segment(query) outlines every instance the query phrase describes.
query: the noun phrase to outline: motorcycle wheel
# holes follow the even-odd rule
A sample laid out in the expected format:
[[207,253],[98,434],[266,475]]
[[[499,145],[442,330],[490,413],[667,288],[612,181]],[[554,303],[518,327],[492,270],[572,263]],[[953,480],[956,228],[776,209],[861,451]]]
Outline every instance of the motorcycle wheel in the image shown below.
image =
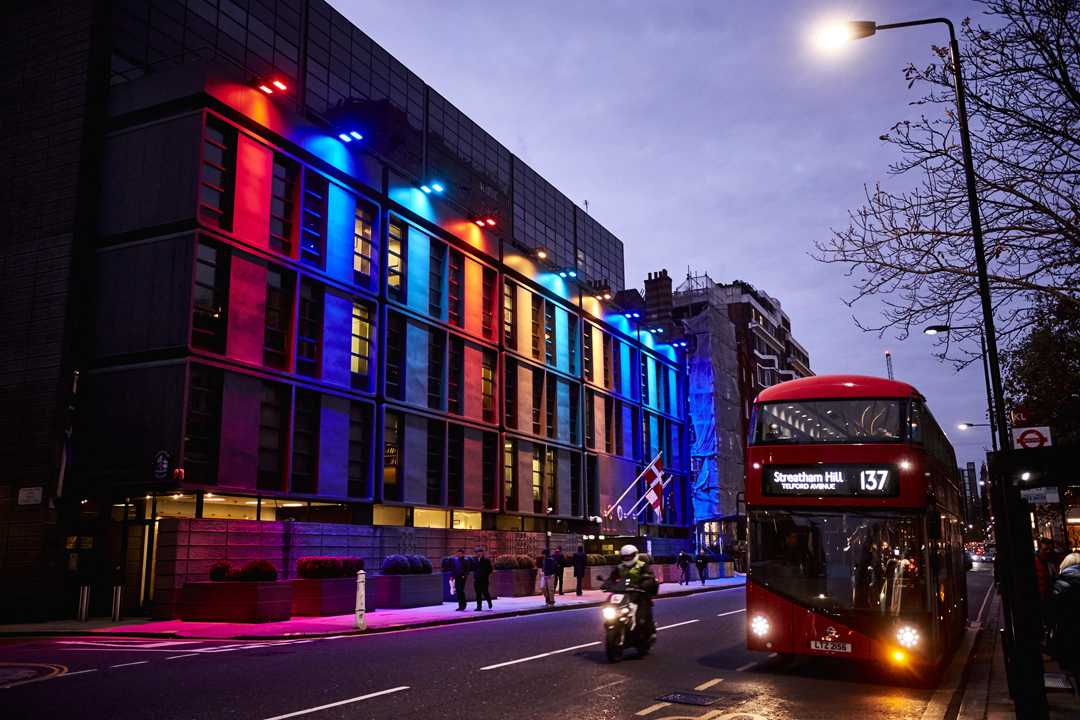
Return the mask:
[[623,652],[622,634],[620,628],[612,628],[607,631],[605,641],[605,648],[608,661],[613,663],[618,661],[622,658]]

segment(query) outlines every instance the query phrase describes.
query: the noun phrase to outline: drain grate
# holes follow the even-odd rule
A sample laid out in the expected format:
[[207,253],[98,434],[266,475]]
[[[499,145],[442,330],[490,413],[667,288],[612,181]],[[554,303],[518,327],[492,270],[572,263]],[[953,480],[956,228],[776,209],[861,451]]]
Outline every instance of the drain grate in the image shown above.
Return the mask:
[[672,703],[700,706],[709,706],[721,699],[719,696],[695,692],[680,692],[671,693],[655,698],[660,701]]

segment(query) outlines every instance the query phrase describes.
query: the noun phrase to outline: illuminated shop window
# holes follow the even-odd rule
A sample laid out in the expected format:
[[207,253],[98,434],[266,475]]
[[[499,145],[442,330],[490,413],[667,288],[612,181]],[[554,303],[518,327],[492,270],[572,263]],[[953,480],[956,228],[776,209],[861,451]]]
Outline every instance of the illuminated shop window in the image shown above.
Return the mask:
[[352,380],[352,386],[358,388],[367,388],[370,368],[372,326],[371,319],[371,309],[364,303],[354,300],[352,310],[350,356],[350,368]]
[[374,210],[365,204],[358,201],[355,212],[354,224],[353,259],[354,281],[358,284],[365,285],[369,283],[372,274]]

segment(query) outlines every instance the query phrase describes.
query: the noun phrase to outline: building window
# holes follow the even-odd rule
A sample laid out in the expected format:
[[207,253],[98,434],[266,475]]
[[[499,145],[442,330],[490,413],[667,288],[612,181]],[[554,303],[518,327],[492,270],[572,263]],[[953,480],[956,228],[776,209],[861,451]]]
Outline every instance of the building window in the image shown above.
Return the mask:
[[269,248],[287,256],[292,254],[295,193],[298,168],[296,162],[276,153],[273,158],[269,239]]
[[578,331],[578,318],[572,314],[568,314],[568,321],[567,343],[568,355],[568,372],[573,375],[577,373],[577,361]]
[[426,481],[426,502],[430,505],[442,505],[442,484],[446,426],[443,421],[428,420],[427,427]]
[[372,331],[371,320],[371,310],[366,304],[354,300],[352,310],[350,358],[350,368],[353,388],[368,389],[368,378],[370,370],[371,344]]
[[448,505],[454,507],[462,507],[464,503],[464,429],[461,425],[449,424],[448,429],[448,438],[446,454],[447,470],[447,483]]
[[582,348],[582,354],[583,372],[585,380],[591,382],[593,379],[593,359],[592,326],[587,323],[583,323]]
[[482,271],[482,293],[481,302],[482,306],[481,310],[482,334],[486,339],[493,339],[494,333],[494,298],[496,282],[496,272],[490,268],[484,267]]
[[386,393],[389,398],[399,400],[404,400],[405,349],[406,341],[406,323],[404,317],[397,313],[389,312],[387,318],[386,373]]
[[539,360],[542,356],[542,324],[541,319],[544,300],[534,293],[530,293],[531,319],[531,350],[533,358]]
[[559,513],[557,488],[558,466],[558,457],[555,448],[546,448],[544,469],[545,473],[545,491],[547,507],[551,509],[551,513],[555,514]]
[[614,452],[614,425],[613,418],[614,402],[612,397],[604,396],[603,400],[605,424],[604,428],[605,432],[604,448],[605,452],[610,453]]
[[543,492],[544,470],[544,449],[542,445],[534,444],[531,471],[532,508],[534,513],[539,514],[543,513]]
[[348,456],[348,493],[350,497],[366,498],[371,496],[370,479],[372,406],[364,403],[352,402],[350,406]]
[[427,399],[428,407],[432,409],[443,409],[443,378],[445,367],[445,352],[446,336],[443,331],[433,329],[429,332],[428,353]]
[[184,443],[183,465],[185,470],[185,478],[188,482],[205,485],[216,484],[221,415],[222,374],[220,370],[193,364],[190,370],[190,379]]
[[569,383],[569,439],[570,443],[575,445],[579,443],[580,386],[575,383]]
[[494,508],[496,487],[498,434],[489,432],[482,435],[482,504],[484,508]]
[[281,490],[283,475],[284,434],[288,409],[288,401],[285,387],[273,383],[263,382],[260,409],[258,471],[257,476],[257,488],[267,490]]
[[504,378],[505,422],[507,428],[514,429],[517,427],[518,389],[518,368],[517,363],[508,357],[505,362]]
[[575,451],[570,454],[570,484],[571,506],[571,515],[578,517],[582,517],[581,490],[581,455]]
[[503,289],[503,326],[504,342],[507,349],[516,349],[516,286],[511,282],[504,280]]
[[293,419],[292,474],[291,488],[293,492],[311,494],[316,493],[316,478],[318,447],[318,432],[319,398],[318,393],[297,389],[295,400],[295,410]]
[[202,146],[202,167],[200,180],[199,217],[202,222],[212,227],[228,230],[232,227],[232,199],[235,180],[236,131],[232,127],[214,117],[207,117]]
[[451,335],[449,345],[448,402],[448,411],[455,414],[463,414],[463,404],[464,362],[464,341],[459,337]]
[[542,429],[541,419],[544,383],[544,371],[532,368],[532,433],[540,436]]
[[325,241],[327,225],[327,211],[328,181],[320,175],[310,170],[304,170],[304,191],[302,207],[301,250],[301,261],[322,267],[325,250]]
[[302,280],[300,284],[297,333],[296,368],[297,373],[311,377],[318,377],[320,342],[321,344],[323,305],[323,291],[321,286],[307,280]]
[[483,419],[488,422],[495,422],[495,387],[496,357],[495,353],[489,350],[484,350],[482,360],[482,375],[481,380]]
[[602,336],[603,381],[603,386],[610,389],[612,386],[612,337],[605,333]]
[[557,434],[557,380],[554,374],[547,374],[545,405],[546,434],[548,438],[555,438]]
[[622,375],[622,366],[621,349],[622,343],[618,340],[613,338],[611,344],[611,360],[613,385],[612,389],[621,393],[623,390]]
[[358,201],[355,209],[353,257],[354,283],[365,285],[369,283],[372,274],[374,210],[362,202]]
[[225,352],[226,334],[226,310],[228,263],[228,257],[224,249],[216,245],[198,242],[194,284],[194,295],[192,325],[192,346],[220,354]]
[[644,405],[650,405],[649,384],[649,377],[648,368],[650,359],[642,353],[640,366],[641,370],[641,403]]
[[460,327],[464,327],[464,257],[459,251],[451,249],[449,253],[448,294],[448,320],[452,324]]
[[403,424],[402,415],[396,412],[386,411],[384,417],[383,440],[384,444],[383,467],[383,483],[382,496],[385,501],[401,501],[400,471]]
[[544,337],[545,359],[546,363],[552,366],[556,365],[557,359],[555,311],[554,303],[544,302]]
[[429,315],[434,318],[442,320],[443,316],[442,300],[443,296],[444,270],[446,259],[446,246],[440,241],[432,237],[430,241],[429,259]]
[[642,411],[642,431],[643,459],[650,462],[656,455],[653,450],[653,438],[651,430],[651,421],[649,413]]
[[599,482],[598,459],[596,455],[586,455],[586,485],[585,508],[587,516],[596,516],[600,515],[599,499]]
[[595,408],[595,394],[591,391],[586,391],[585,397],[586,401],[586,405],[584,409],[585,427],[585,442],[587,447],[591,448],[595,448],[596,443],[595,434],[595,420],[594,416]]
[[517,500],[515,492],[517,485],[517,465],[516,460],[517,440],[508,440],[504,442],[503,465],[503,485],[504,509],[512,511],[517,510]]
[[615,400],[613,404],[614,436],[614,451],[616,455],[624,455],[624,424],[623,420],[624,404],[620,401]]
[[288,337],[292,303],[292,292],[287,277],[283,271],[271,265],[267,272],[266,304],[264,326],[264,344],[263,361],[265,365],[280,369],[287,369]]
[[404,281],[405,265],[406,243],[404,226],[398,222],[392,221],[388,224],[387,262],[387,290],[389,298],[400,302],[404,301],[405,293]]

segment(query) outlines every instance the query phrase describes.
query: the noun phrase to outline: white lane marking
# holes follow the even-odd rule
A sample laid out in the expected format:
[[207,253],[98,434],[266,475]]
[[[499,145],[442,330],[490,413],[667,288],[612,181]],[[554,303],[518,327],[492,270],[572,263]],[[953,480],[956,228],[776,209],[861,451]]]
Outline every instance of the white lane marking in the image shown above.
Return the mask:
[[61,640],[57,644],[91,646],[99,649],[114,648],[119,648],[133,650],[142,650],[171,647],[179,645],[190,645],[205,642],[201,640],[172,640],[151,642],[141,639],[125,639],[121,638],[106,640]]
[[700,622],[700,619],[694,619],[692,620],[684,621],[656,628],[657,631],[669,629],[686,625],[695,623]]
[[71,672],[67,672],[57,676],[59,678],[67,677],[89,673],[98,671],[98,668],[92,668]]
[[941,682],[928,703],[921,718],[927,720],[945,717],[954,696],[958,692],[964,669],[974,649],[974,641],[977,634],[976,629],[968,628],[948,667]]
[[193,654],[188,654],[166,657],[165,660],[172,660],[186,658],[191,657],[195,657],[199,654],[195,653],[191,653]]
[[746,608],[736,610],[722,613],[718,614],[717,617],[723,617],[746,612]]
[[623,678],[597,687],[590,690],[586,692],[589,693],[598,692],[600,691],[623,683],[627,681],[627,678]]
[[568,652],[579,649],[600,645],[601,641],[592,642],[530,656],[487,666],[481,668],[481,671],[491,670],[534,660],[540,659],[554,655]]
[[636,716],[646,716],[656,711],[670,706],[672,703],[664,702],[660,702],[653,705],[643,709],[635,713]]
[[743,672],[753,667],[757,664],[757,661],[752,661],[741,666],[736,669],[737,672]]
[[723,678],[714,678],[699,685],[694,688],[697,691],[703,691],[723,681]]
[[985,611],[995,589],[992,583],[988,588],[980,607],[978,615],[974,623],[974,627],[978,627],[981,626]]
[[137,665],[146,664],[150,661],[144,660],[141,661],[137,661],[125,663],[117,664],[109,666],[111,670],[112,669],[132,666]]
[[395,693],[409,689],[409,686],[400,686],[395,688],[379,691],[356,697],[297,711],[290,713],[274,716],[265,720],[282,720],[323,710]]

